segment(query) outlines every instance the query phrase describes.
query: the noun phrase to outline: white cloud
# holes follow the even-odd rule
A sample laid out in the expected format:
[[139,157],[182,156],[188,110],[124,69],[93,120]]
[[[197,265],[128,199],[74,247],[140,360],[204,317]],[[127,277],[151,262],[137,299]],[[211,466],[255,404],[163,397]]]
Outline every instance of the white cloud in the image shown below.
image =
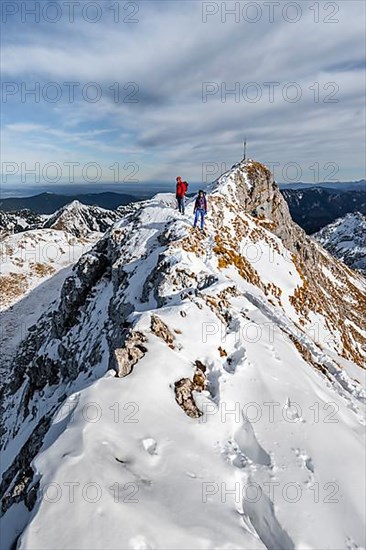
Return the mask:
[[[89,103],[79,95],[74,103],[41,101],[33,104],[30,98],[23,107],[21,123],[7,116],[7,133],[17,131],[17,144],[12,144],[13,153],[22,155],[21,134],[32,132],[43,137],[31,143],[36,156],[44,154],[45,135],[67,158],[70,145],[74,146],[73,154],[85,158],[88,154],[102,162],[115,159],[139,161],[145,178],[173,179],[172,169],[185,170],[186,178],[200,179],[202,162],[234,162],[240,154],[242,136],[247,135],[253,155],[264,160],[277,160],[283,164],[292,160],[308,168],[312,160],[323,164],[337,160],[346,177],[359,177],[351,167],[362,167],[364,136],[362,124],[364,81],[361,67],[357,68],[365,32],[363,24],[364,4],[359,2],[340,3],[339,23],[321,22],[332,14],[319,2],[321,23],[314,23],[313,2],[301,2],[303,16],[299,22],[291,24],[278,17],[274,23],[268,23],[266,15],[258,23],[234,22],[232,17],[222,24],[220,15],[209,18],[206,24],[202,22],[200,2],[178,2],[140,2],[139,24],[113,24],[109,13],[100,23],[92,24],[76,20],[73,25],[65,22],[53,27],[43,24],[31,30],[20,25],[17,43],[5,37],[3,48],[3,73],[6,80],[46,83],[53,80],[63,87],[65,82],[98,82],[103,92],[99,102]],[[202,82],[226,83],[228,90],[240,82],[241,93],[247,82],[256,82],[263,96],[256,104],[246,101],[241,94],[239,103],[230,94],[223,103],[219,92],[202,102]],[[134,81],[139,85],[138,103],[114,103],[110,86],[115,82],[122,84]],[[283,85],[295,81],[303,94],[301,100],[294,104],[283,99]],[[332,91],[329,82],[335,82],[340,89],[334,95],[339,103],[323,103]],[[274,101],[270,102],[266,82],[277,82]],[[333,70],[329,67],[346,67],[352,62],[357,70]],[[315,82],[319,82],[319,102],[314,101]]]

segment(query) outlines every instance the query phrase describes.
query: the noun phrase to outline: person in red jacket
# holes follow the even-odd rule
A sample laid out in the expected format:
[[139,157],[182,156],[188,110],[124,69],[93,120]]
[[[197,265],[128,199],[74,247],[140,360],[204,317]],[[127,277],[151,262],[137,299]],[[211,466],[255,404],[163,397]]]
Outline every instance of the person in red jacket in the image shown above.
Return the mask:
[[185,196],[188,188],[188,184],[186,181],[182,181],[182,179],[179,175],[176,179],[177,182],[176,187],[176,197],[178,204],[178,208],[180,213],[185,214]]

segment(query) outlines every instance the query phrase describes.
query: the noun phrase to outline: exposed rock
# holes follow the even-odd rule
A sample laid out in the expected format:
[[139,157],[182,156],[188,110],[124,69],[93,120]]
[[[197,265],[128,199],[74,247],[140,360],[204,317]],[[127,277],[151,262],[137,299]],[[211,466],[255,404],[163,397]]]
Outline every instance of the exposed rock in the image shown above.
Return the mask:
[[168,270],[170,263],[166,260],[164,255],[160,255],[158,261],[157,265],[151,272],[146,279],[142,289],[141,300],[144,304],[149,301],[151,292],[152,292],[156,302],[158,308],[162,307],[166,304],[167,300],[160,292],[161,285],[164,283],[167,270]]
[[27,209],[23,209],[21,210],[5,212],[0,209],[0,232],[2,237],[8,234],[18,233],[26,231],[30,229],[37,229],[43,226],[44,222],[43,218],[38,214]]
[[174,349],[174,345],[175,337],[170,330],[168,326],[164,323],[160,317],[156,315],[151,315],[151,330],[156,336],[160,338],[167,343],[170,348]]
[[206,385],[206,378],[205,374],[206,368],[204,364],[197,359],[195,363],[196,369],[193,377],[193,381],[188,378],[181,379],[175,383],[175,391],[176,401],[178,404],[187,415],[192,418],[198,418],[202,416],[202,412],[198,408],[195,402],[193,394],[194,391],[200,392],[204,390]]
[[0,487],[0,496],[2,500],[1,507],[1,515],[5,514],[9,507],[18,502],[24,501],[29,509],[33,508],[35,501],[34,488],[32,488],[32,483],[34,475],[34,471],[30,465],[31,461],[42,445],[45,435],[49,428],[53,416],[49,415],[42,418],[18,454],[16,458],[3,475]]
[[130,330],[127,335],[122,348],[115,349],[114,352],[116,376],[121,378],[131,373],[135,364],[144,356],[147,350],[145,344],[147,340],[146,336],[141,332]]
[[218,281],[218,277],[210,274],[209,275],[203,274],[199,279],[197,285],[198,290],[203,290],[211,286],[217,282]]
[[61,297],[59,310],[55,314],[53,318],[53,333],[55,337],[60,338],[76,323],[78,314],[80,309],[85,302],[89,293],[98,281],[107,271],[107,267],[110,262],[108,258],[108,239],[101,239],[89,253],[84,254],[76,265],[74,273],[69,277],[65,281],[61,291]]

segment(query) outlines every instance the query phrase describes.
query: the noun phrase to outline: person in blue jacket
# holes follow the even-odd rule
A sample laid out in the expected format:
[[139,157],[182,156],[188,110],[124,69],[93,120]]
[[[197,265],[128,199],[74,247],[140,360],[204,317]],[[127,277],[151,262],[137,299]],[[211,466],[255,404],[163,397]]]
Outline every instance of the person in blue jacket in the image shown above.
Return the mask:
[[207,200],[205,194],[203,190],[199,190],[197,197],[195,201],[194,208],[195,219],[194,220],[194,227],[196,227],[199,220],[200,218],[200,224],[201,232],[204,228],[205,216],[207,213]]

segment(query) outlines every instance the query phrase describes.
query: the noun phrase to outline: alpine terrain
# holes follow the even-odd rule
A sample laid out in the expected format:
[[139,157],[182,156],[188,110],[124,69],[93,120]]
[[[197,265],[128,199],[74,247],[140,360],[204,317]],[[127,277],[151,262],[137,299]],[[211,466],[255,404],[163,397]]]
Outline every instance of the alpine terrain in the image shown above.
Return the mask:
[[354,213],[358,212],[366,214],[366,188],[364,179],[359,182],[339,184],[335,184],[335,188],[330,188],[323,185],[301,188],[290,189],[284,188],[281,191],[289,207],[292,218],[310,235],[321,230],[322,228],[349,213]]
[[332,254],[343,261],[350,267],[360,271],[366,276],[366,216],[359,212],[354,213],[350,213],[327,226],[314,235],[314,238],[320,242],[322,246]]
[[[2,550],[99,549],[259,549],[280,550],[359,549],[365,547],[365,438],[366,280],[336,259],[292,221],[286,203],[266,166],[250,159],[235,165],[207,188],[208,216],[205,232],[192,228],[193,202],[188,203],[185,216],[178,213],[174,194],[161,194],[123,211],[113,225],[90,246],[49,296],[42,314],[7,351],[7,360],[2,366],[2,515]],[[40,232],[64,231],[65,218],[74,238],[80,239],[79,220],[72,206],[60,223],[53,221]],[[20,314],[39,287],[15,303]]]

